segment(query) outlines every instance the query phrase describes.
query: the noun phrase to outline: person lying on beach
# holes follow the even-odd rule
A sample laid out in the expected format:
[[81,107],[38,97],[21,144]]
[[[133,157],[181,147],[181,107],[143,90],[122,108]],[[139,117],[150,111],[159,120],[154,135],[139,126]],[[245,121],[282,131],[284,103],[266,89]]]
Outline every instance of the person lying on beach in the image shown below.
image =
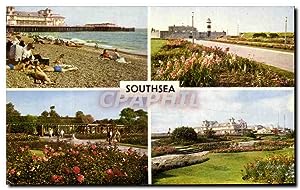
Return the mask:
[[39,63],[36,59],[34,62],[34,69],[33,69],[30,71],[28,71],[28,75],[32,76],[34,79],[34,83],[38,84],[42,83],[43,84],[55,84],[55,82],[52,82],[48,76],[46,74],[41,68]]
[[104,49],[102,53],[100,55],[100,59],[109,60],[113,59],[112,58],[110,54],[108,53],[107,49]]
[[52,67],[53,66],[43,65],[45,64],[41,65],[40,64],[40,68],[45,72],[61,72],[74,71],[78,70],[78,68],[72,65],[67,65],[63,64],[59,65],[56,65]]
[[111,59],[119,63],[129,63],[131,62],[127,62],[123,56],[122,58],[119,54],[117,49],[116,48],[111,56]]
[[27,69],[31,69],[31,60],[29,58],[25,58],[16,65],[14,65],[10,63],[7,65],[6,66],[6,70],[11,70],[22,71],[26,71]]

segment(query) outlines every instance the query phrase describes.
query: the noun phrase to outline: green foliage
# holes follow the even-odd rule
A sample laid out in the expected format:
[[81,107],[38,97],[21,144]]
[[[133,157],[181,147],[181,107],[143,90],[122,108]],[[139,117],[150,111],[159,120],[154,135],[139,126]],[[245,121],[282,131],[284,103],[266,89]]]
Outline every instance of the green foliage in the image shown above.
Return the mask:
[[272,38],[278,38],[280,36],[276,33],[269,33],[269,37]]
[[177,143],[194,142],[197,140],[197,134],[193,128],[189,127],[183,127],[177,128],[172,132],[171,137],[172,140]]
[[265,33],[254,33],[252,37],[255,38],[261,37],[266,38],[267,38],[267,34]]
[[294,86],[294,75],[292,72],[284,71],[280,69],[260,63],[254,61],[249,59],[236,56],[225,51],[218,47],[210,48],[199,45],[193,44],[183,40],[169,40],[167,44],[157,53],[151,57],[152,65],[152,80],[180,81],[181,86],[186,87],[211,87],[215,86],[230,87],[238,87],[243,86],[247,87],[278,86]]
[[121,143],[131,144],[134,145],[138,145],[147,146],[148,144],[148,138],[147,134],[138,135],[132,134],[129,134],[121,136]]
[[246,180],[262,183],[275,184],[295,184],[295,163],[294,156],[287,155],[281,154],[283,155],[276,155],[268,157],[263,159],[259,159],[254,162],[249,163],[244,167],[245,169],[243,172],[243,179]]
[[212,128],[209,129],[204,131],[204,134],[206,138],[213,138],[214,137],[216,132],[212,130]]
[[[69,146],[55,148],[48,146],[43,147],[43,152],[45,156],[41,157],[34,155],[30,146],[20,147],[12,142],[8,142],[7,147],[7,183],[14,185],[91,185],[95,184],[100,185],[128,185],[147,184],[147,164],[148,166],[147,156],[141,156],[131,149],[128,149],[128,151],[122,152],[116,147],[107,147],[97,144],[79,145],[75,146],[67,145]],[[16,148],[9,148],[11,147],[18,147]]]
[[13,103],[10,102],[6,104],[6,116],[7,120],[10,120],[10,118],[17,117],[21,115],[20,112],[15,109]]
[[245,132],[244,136],[254,138],[255,140],[256,136],[252,131],[250,131],[246,133]]

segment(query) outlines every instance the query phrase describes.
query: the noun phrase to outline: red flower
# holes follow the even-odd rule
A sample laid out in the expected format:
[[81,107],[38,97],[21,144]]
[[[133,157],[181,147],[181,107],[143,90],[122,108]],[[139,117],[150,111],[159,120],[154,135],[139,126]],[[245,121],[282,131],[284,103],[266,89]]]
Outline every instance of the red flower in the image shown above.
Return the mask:
[[77,181],[80,183],[82,183],[84,180],[84,176],[82,175],[78,175],[77,177]]
[[54,175],[51,177],[51,181],[57,183],[61,181],[62,180],[62,176]]
[[111,176],[114,174],[112,169],[107,169],[106,171],[106,175],[107,174]]
[[96,148],[97,148],[95,144],[92,144],[91,147],[94,151]]
[[73,172],[76,174],[79,174],[80,172],[80,168],[78,166],[74,166],[73,168]]
[[9,174],[13,175],[17,172],[16,171],[15,169],[11,169],[9,172]]

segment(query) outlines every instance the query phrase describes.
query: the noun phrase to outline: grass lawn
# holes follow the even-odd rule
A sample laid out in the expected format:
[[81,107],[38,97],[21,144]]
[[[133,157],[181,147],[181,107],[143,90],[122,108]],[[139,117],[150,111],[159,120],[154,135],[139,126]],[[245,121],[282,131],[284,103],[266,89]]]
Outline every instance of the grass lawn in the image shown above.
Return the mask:
[[151,55],[153,55],[157,53],[160,49],[160,48],[166,44],[167,40],[153,39],[151,41]]
[[294,149],[288,147],[288,149],[273,151],[259,151],[253,152],[231,153],[211,153],[207,156],[211,159],[203,163],[181,168],[179,168],[163,172],[153,177],[153,183],[156,184],[242,184],[251,183],[242,180],[242,173],[241,171],[246,164],[254,161],[258,158],[262,158],[269,155],[283,153],[294,154]]
[[31,150],[29,151],[37,156],[43,157],[44,155],[43,151],[39,150]]

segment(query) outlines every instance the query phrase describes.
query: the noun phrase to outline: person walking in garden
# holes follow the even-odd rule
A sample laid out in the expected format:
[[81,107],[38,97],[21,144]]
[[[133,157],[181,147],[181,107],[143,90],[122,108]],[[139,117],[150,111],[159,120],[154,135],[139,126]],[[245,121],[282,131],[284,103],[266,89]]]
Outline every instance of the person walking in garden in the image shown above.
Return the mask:
[[53,134],[53,131],[51,127],[49,133],[49,138],[51,138]]
[[110,129],[108,127],[107,132],[107,140],[109,143],[110,146],[111,144],[111,135],[110,137],[111,133],[110,135]]
[[61,130],[61,138],[63,138],[64,134],[64,130]]

